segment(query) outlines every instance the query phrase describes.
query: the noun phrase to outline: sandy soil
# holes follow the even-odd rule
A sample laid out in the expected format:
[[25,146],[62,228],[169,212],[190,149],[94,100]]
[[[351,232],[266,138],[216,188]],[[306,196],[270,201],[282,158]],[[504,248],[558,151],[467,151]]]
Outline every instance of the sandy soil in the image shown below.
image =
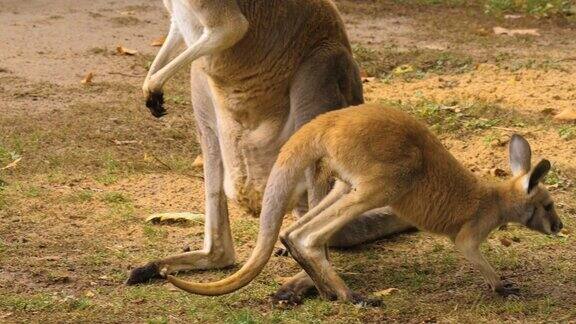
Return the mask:
[[[569,230],[558,241],[515,228],[494,234],[486,248],[493,263],[507,276],[521,283],[525,294],[518,300],[499,300],[486,291],[482,280],[453,251],[448,241],[425,234],[405,235],[335,255],[336,262],[354,287],[367,293],[394,287],[401,291],[386,298],[385,309],[363,309],[311,299],[299,308],[284,310],[271,307],[266,298],[284,278],[295,273],[298,267],[288,258],[274,258],[264,275],[248,288],[225,298],[202,298],[175,292],[161,282],[141,287],[123,287],[129,267],[155,257],[176,253],[185,247],[198,248],[202,243],[202,224],[145,225],[144,220],[151,212],[178,211],[204,212],[201,171],[190,167],[198,152],[190,111],[186,70],[166,88],[169,115],[160,121],[150,117],[142,102],[140,87],[148,65],[157,49],[149,44],[166,32],[168,19],[159,0],[76,1],[68,0],[0,1],[0,168],[22,157],[16,167],[0,171],[0,322],[237,322],[368,322],[387,321],[410,322],[536,322],[548,320],[569,322],[576,320],[574,235],[570,230],[576,226],[576,129],[573,123],[553,120],[557,113],[576,108],[576,24],[555,19],[541,20],[526,18],[512,21],[486,16],[478,5],[424,7],[393,1],[338,1],[354,45],[372,49],[388,62],[394,62],[379,79],[368,79],[365,85],[367,99],[416,106],[411,112],[431,122],[448,148],[471,169],[488,179],[493,168],[508,170],[505,145],[512,131],[522,133],[532,141],[536,156],[545,156],[554,162],[554,178],[548,182]],[[473,62],[460,72],[441,68],[419,71],[409,78],[393,74],[394,63],[417,66],[415,51],[431,52],[437,66],[446,53],[464,53]],[[254,243],[258,223],[231,205],[231,215],[239,261],[245,260]],[[496,25],[512,28],[539,28],[541,38],[493,36],[489,31]],[[468,112],[475,103],[497,108],[496,113],[480,117]],[[226,270],[190,274],[196,280],[212,280],[230,272]],[[137,50],[137,56],[116,55],[117,45]],[[93,84],[87,87],[79,82],[90,72],[95,74]],[[423,102],[433,103],[433,115],[418,109]],[[510,248],[499,243],[502,237],[518,238]],[[441,116],[456,118],[460,126],[454,127]]]

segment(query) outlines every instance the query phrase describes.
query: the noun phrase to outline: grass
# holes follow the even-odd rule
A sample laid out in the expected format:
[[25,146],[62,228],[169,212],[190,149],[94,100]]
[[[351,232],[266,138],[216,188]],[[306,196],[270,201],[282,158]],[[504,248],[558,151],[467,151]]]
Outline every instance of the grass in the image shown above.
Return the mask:
[[576,14],[576,4],[571,0],[486,0],[485,7],[486,12],[491,14],[518,13],[523,13],[540,17],[547,17],[555,15],[570,16]]
[[390,47],[379,50],[373,49],[356,44],[353,48],[353,53],[355,58],[359,63],[364,72],[369,76],[377,77],[383,79],[388,79],[396,77],[400,77],[406,80],[414,78],[421,78],[430,73],[442,75],[443,74],[459,74],[473,69],[473,62],[471,57],[458,53],[427,49],[400,50],[394,47]]
[[[494,234],[483,247],[487,257],[500,273],[518,283],[524,293],[519,299],[502,299],[489,292],[477,271],[464,261],[448,240],[424,233],[403,235],[345,251],[332,251],[331,258],[352,288],[367,294],[394,287],[400,291],[384,297],[385,307],[365,308],[309,297],[302,306],[285,309],[271,305],[267,297],[279,287],[281,278],[293,275],[300,269],[291,258],[273,258],[260,276],[246,288],[223,297],[202,297],[171,290],[162,280],[138,287],[124,287],[128,269],[156,258],[179,253],[183,247],[202,248],[203,227],[199,225],[182,226],[145,224],[143,219],[152,212],[174,210],[202,210],[202,180],[190,166],[198,151],[189,106],[187,71],[183,71],[166,89],[168,116],[161,120],[151,119],[143,105],[137,78],[121,82],[99,82],[90,87],[63,86],[10,78],[19,85],[0,93],[9,102],[34,98],[45,106],[62,101],[70,103],[58,112],[17,112],[7,109],[0,119],[0,168],[20,156],[24,157],[16,168],[0,172],[0,322],[134,322],[157,323],[199,322],[240,323],[481,322],[568,322],[576,317],[574,257],[575,234],[559,238],[540,235],[514,226]],[[571,160],[560,155],[574,140],[574,126],[554,124],[541,116],[520,114],[507,107],[487,102],[456,100],[434,101],[422,93],[412,102],[387,102],[427,122],[458,157],[466,157],[465,162],[488,168],[505,162],[505,145],[495,144],[509,133],[498,128],[511,127],[527,133],[535,143],[542,135],[552,134],[537,153],[553,152],[558,160],[546,181],[559,204],[559,212],[569,230],[576,228],[573,202],[576,197]],[[355,44],[354,53],[368,75],[384,79],[397,79],[400,83],[438,75],[457,75],[471,70],[480,59],[453,50],[406,49],[395,46],[378,48]],[[244,215],[231,203],[231,223],[239,264],[252,252],[259,222]],[[557,72],[556,61],[528,60],[502,55],[500,67],[510,70],[533,68]],[[191,280],[212,281],[237,271],[237,266],[227,269],[178,274]],[[398,0],[450,11],[452,6],[468,6],[463,0]],[[148,67],[150,55],[133,57],[137,69]],[[509,247],[502,246],[499,237],[519,238]],[[94,48],[83,54],[106,54],[107,48]],[[140,144],[118,145],[114,141],[135,141]],[[376,85],[394,88],[394,83]]]

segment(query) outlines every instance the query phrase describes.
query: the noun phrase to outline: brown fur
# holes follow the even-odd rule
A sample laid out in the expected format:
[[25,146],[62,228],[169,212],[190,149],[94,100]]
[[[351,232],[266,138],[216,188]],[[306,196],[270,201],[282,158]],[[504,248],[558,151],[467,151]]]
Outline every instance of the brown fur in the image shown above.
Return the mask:
[[[548,234],[556,234],[563,226],[555,211],[550,196],[544,187],[539,184],[550,168],[550,163],[545,159],[532,168],[530,162],[531,154],[528,142],[518,135],[512,136],[510,150],[514,177],[502,183],[496,184],[482,182],[456,160],[426,126],[401,111],[377,105],[364,105],[323,114],[303,127],[282,147],[265,194],[260,235],[273,242],[279,230],[277,219],[269,210],[279,198],[286,205],[290,195],[286,193],[307,165],[322,159],[334,172],[340,180],[331,193],[317,206],[292,225],[281,235],[281,239],[292,255],[307,272],[324,298],[360,302],[365,300],[349,289],[328,262],[327,245],[332,235],[361,214],[376,207],[390,205],[401,219],[405,220],[424,230],[448,236],[462,252],[466,258],[478,268],[493,290],[503,295],[517,294],[518,290],[500,278],[480,253],[479,246],[494,229],[509,222],[521,223],[532,229]],[[234,274],[232,281],[246,283],[258,273],[268,259],[270,247],[264,248],[259,239],[256,250],[244,268],[254,268],[246,275],[242,275],[240,280]],[[211,294],[210,285],[184,283],[170,278],[173,283],[189,291]],[[214,284],[222,288],[231,282],[225,280]]]

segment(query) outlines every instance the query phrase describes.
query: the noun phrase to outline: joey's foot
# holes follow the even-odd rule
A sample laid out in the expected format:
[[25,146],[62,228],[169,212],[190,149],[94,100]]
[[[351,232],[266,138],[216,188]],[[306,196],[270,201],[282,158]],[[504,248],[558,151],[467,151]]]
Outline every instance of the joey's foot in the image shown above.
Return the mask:
[[156,263],[151,262],[143,266],[135,268],[131,270],[128,280],[126,281],[126,285],[134,285],[143,283],[147,283],[154,279],[159,279],[164,277],[160,273],[160,269]]
[[360,307],[379,307],[383,306],[383,302],[382,299],[375,297],[368,297],[363,295],[363,294],[355,292],[352,292],[349,298],[349,302],[350,302]]
[[271,301],[275,306],[284,307],[291,307],[296,306],[302,304],[303,296],[295,291],[291,289],[285,288],[281,288],[275,293],[270,296]]
[[163,94],[162,92],[153,92],[148,95],[146,102],[146,105],[154,117],[159,118],[165,115],[166,111],[163,105],[164,105],[164,101]]
[[500,296],[504,297],[515,296],[519,296],[520,294],[520,290],[514,283],[507,281],[503,281],[499,286],[495,288],[495,292],[499,294]]
[[284,248],[279,248],[274,252],[274,256],[277,257],[286,257],[290,255],[288,249]]

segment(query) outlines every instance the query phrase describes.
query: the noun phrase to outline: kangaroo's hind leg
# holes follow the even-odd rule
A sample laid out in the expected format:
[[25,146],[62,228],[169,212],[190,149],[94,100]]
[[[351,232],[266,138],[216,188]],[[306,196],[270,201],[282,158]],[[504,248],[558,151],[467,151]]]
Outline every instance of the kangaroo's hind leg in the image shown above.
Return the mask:
[[358,303],[365,301],[361,296],[351,291],[338,275],[330,263],[328,257],[328,243],[333,234],[342,229],[345,225],[365,212],[381,204],[387,204],[389,197],[387,192],[382,192],[376,183],[360,183],[355,190],[344,195],[338,200],[317,215],[305,215],[302,219],[291,226],[281,237],[282,242],[289,250],[291,254],[298,262],[312,279],[323,298],[331,300],[336,299]]
[[133,269],[126,284],[135,284],[147,282],[151,279],[161,277],[178,271],[222,268],[232,265],[235,259],[235,255],[228,214],[227,202],[223,187],[224,177],[224,172],[220,146],[218,139],[215,111],[207,78],[198,66],[193,65],[191,74],[192,94],[192,101],[203,155],[206,162],[204,168],[205,188],[205,230],[204,245],[202,249],[175,255],[153,261],[144,266]]

